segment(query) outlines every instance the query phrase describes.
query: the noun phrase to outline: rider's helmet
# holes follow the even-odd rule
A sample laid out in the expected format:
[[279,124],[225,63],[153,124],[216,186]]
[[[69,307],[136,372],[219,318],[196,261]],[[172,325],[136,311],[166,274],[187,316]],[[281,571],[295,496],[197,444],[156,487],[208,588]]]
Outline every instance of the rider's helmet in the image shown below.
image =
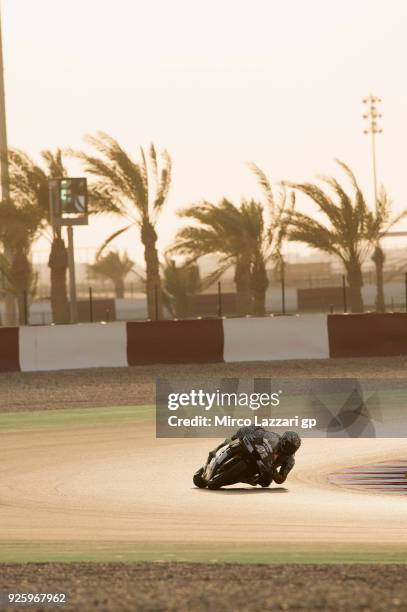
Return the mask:
[[279,452],[285,455],[293,455],[297,451],[301,444],[301,440],[299,436],[296,432],[291,431],[287,431],[281,436],[280,441],[278,446]]

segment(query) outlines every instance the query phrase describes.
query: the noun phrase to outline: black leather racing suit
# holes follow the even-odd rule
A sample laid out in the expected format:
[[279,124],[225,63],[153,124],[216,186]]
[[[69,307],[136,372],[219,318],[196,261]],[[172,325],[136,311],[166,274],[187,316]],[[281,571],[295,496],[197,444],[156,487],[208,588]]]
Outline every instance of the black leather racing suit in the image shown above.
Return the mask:
[[230,439],[226,439],[218,447],[209,453],[208,461],[212,458],[219,449],[230,442],[230,440],[248,438],[254,446],[259,445],[266,451],[261,458],[266,468],[266,472],[261,475],[257,474],[247,474],[242,481],[254,485],[258,484],[263,487],[267,487],[273,482],[280,484],[284,483],[289,473],[293,468],[295,464],[295,460],[293,455],[286,455],[278,454],[277,458],[274,453],[279,453],[279,447],[280,437],[278,433],[268,431],[261,427],[252,425],[241,427]]

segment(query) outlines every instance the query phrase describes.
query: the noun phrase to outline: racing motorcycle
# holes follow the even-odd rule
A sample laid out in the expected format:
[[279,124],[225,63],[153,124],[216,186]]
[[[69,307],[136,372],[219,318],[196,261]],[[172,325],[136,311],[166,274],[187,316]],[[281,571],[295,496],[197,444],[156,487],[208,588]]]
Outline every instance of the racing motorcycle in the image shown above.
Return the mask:
[[194,474],[193,481],[195,485],[200,488],[206,488],[214,490],[224,486],[233,484],[250,479],[251,483],[256,484],[256,476],[265,475],[268,471],[264,461],[269,452],[263,446],[258,444],[254,445],[247,436],[241,439],[236,439],[231,441],[218,449],[214,454],[210,453],[207,463]]

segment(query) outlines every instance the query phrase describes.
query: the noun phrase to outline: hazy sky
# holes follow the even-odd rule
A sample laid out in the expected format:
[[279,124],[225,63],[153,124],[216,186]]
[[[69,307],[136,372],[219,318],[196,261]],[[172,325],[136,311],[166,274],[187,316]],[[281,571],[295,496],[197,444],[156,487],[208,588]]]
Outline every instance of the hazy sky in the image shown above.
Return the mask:
[[[236,199],[259,195],[259,190],[245,163],[252,159],[274,179],[306,180],[335,170],[334,157],[339,157],[351,165],[371,198],[370,139],[363,134],[362,97],[372,92],[382,97],[383,134],[378,137],[378,177],[390,191],[399,210],[407,206],[406,158],[407,128],[407,83],[405,65],[407,54],[407,2],[403,0],[209,0],[114,0],[2,0],[9,145],[21,147],[36,157],[40,149],[81,145],[81,135],[101,129],[112,135],[137,158],[139,145],[153,143],[170,151],[174,165],[173,185],[168,207],[159,226],[161,247],[169,243],[177,228],[176,209],[204,198],[216,201],[223,195]],[[77,245],[95,247],[122,222],[110,218],[76,230]],[[143,255],[135,231],[120,243],[139,259]]]

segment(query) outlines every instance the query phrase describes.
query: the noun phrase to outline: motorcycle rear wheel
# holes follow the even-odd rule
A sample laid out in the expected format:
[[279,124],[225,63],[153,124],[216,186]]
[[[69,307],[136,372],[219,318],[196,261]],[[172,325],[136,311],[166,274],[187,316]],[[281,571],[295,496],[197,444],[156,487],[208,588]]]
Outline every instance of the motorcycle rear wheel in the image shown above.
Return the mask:
[[216,490],[223,486],[234,484],[239,482],[240,478],[247,470],[247,463],[243,460],[239,459],[236,463],[234,463],[231,467],[210,479],[207,484],[208,489]]

